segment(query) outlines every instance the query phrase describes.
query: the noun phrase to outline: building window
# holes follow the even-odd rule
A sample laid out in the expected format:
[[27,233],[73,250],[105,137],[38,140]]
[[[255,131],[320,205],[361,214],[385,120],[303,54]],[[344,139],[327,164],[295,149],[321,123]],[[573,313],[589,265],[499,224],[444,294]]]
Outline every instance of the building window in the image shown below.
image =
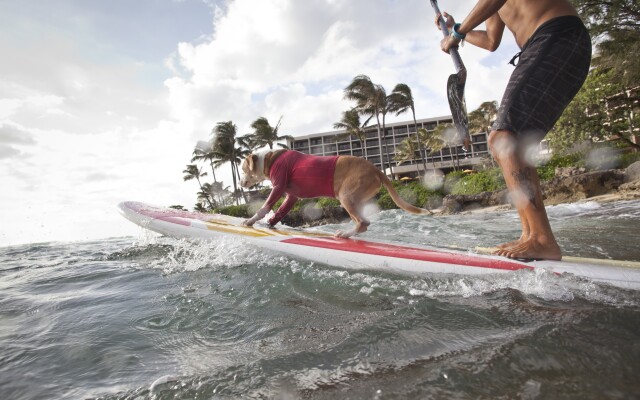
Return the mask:
[[335,143],[336,141],[336,136],[325,136],[324,139],[324,143]]
[[322,143],[322,138],[313,138],[315,139],[310,139],[310,143],[313,147],[313,145],[318,145]]
[[474,151],[479,152],[486,152],[487,150],[487,144],[485,143],[481,143],[483,144],[474,144],[473,147]]
[[310,154],[316,155],[321,154],[323,153],[322,146],[315,146],[310,148]]

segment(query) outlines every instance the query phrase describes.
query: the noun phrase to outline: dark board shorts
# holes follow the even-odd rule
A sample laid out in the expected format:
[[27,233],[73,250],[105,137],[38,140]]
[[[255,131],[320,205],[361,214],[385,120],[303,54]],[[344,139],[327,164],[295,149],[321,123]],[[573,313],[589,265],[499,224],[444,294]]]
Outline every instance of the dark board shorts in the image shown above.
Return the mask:
[[574,16],[564,16],[548,20],[537,29],[522,49],[517,66],[511,76],[498,111],[498,115],[492,130],[508,130],[520,136],[526,136],[540,141],[553,127],[566,107],[576,94],[585,80],[590,66],[592,49],[589,34],[581,20]]

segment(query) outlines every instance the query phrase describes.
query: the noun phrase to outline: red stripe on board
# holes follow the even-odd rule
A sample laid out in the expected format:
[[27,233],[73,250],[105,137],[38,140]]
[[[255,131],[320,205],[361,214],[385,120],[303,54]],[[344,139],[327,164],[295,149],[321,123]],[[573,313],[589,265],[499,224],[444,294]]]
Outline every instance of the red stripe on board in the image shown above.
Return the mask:
[[421,249],[388,244],[369,242],[360,240],[333,238],[296,238],[282,240],[282,242],[292,244],[350,252],[383,256],[405,259],[435,262],[456,265],[460,265],[513,271],[523,269],[534,269],[531,267],[507,260],[502,260],[476,256],[452,253],[433,250]]

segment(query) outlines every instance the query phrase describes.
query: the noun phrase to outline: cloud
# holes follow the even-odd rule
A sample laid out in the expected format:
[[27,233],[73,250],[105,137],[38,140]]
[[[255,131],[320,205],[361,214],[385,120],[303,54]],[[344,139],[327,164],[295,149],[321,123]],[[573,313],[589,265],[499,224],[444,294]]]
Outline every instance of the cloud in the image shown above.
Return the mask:
[[32,146],[36,144],[33,134],[21,126],[13,123],[0,121],[0,160],[17,159],[23,159],[29,156],[19,149],[25,146]]
[[[182,181],[182,172],[198,139],[208,139],[215,123],[232,120],[240,135],[251,132],[250,122],[263,115],[273,124],[283,115],[281,133],[295,136],[332,130],[333,125],[352,104],[342,99],[344,87],[358,74],[366,74],[390,92],[397,83],[407,83],[413,91],[418,118],[449,115],[445,90],[447,77],[454,71],[450,57],[439,50],[440,34],[432,24],[433,12],[424,0],[232,0],[204,0],[213,10],[213,18],[201,8],[189,8],[195,2],[167,2],[190,9],[178,21],[203,24],[178,29],[171,9],[150,0],[123,8],[67,0],[55,5],[65,12],[52,13],[47,6],[0,2],[0,14],[10,16],[0,28],[0,116],[0,185],[13,188],[0,196],[0,241],[66,240],[93,230],[93,237],[117,235],[117,226],[130,226],[115,213],[114,205],[123,200],[142,200],[164,205],[179,203],[191,208],[196,199],[197,183]],[[467,103],[470,110],[487,100],[499,100],[511,68],[505,65],[515,49],[504,39],[500,50],[493,54],[468,46],[460,50],[469,73],[466,89]],[[25,224],[22,210],[26,210],[30,224],[47,225],[48,231],[14,233]],[[471,10],[473,1],[452,2],[450,12],[460,18]],[[230,186],[230,173],[223,168],[215,173]],[[387,116],[387,121],[410,119],[407,115]]]
[[15,158],[21,156],[22,152],[12,146],[1,144],[0,145],[0,160],[4,159]]
[[0,144],[10,144],[31,145],[36,144],[32,134],[28,131],[19,125],[8,122],[0,122]]
[[[442,116],[449,113],[445,90],[448,75],[455,72],[450,57],[439,50],[441,35],[432,22],[433,12],[425,1],[409,0],[401,2],[381,1],[373,3],[363,0],[341,1],[312,0],[304,2],[289,0],[235,0],[224,9],[216,8],[213,35],[199,44],[180,43],[175,57],[169,62],[178,73],[164,83],[168,90],[172,116],[190,131],[194,139],[205,137],[216,122],[233,120],[243,133],[255,118],[263,115],[273,120],[284,114],[283,129],[294,135],[306,134],[330,130],[342,112],[352,106],[342,99],[342,90],[355,75],[366,74],[390,92],[397,83],[406,83],[413,89],[418,117]],[[470,75],[467,87],[467,104],[471,109],[486,100],[498,100],[510,72],[506,66],[484,66],[491,53],[468,46],[462,53]],[[454,3],[452,12],[460,16],[465,15],[470,9],[471,2]],[[407,114],[399,117],[389,116],[389,121],[408,119]]]

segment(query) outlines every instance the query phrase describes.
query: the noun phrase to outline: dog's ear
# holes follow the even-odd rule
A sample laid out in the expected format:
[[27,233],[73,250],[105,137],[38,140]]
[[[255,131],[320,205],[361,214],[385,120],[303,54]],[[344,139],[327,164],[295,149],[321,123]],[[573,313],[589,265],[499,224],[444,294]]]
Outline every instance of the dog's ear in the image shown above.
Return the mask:
[[254,171],[254,168],[257,167],[258,157],[257,155],[253,154],[252,154],[248,156],[247,157],[246,159],[249,170],[250,171]]

